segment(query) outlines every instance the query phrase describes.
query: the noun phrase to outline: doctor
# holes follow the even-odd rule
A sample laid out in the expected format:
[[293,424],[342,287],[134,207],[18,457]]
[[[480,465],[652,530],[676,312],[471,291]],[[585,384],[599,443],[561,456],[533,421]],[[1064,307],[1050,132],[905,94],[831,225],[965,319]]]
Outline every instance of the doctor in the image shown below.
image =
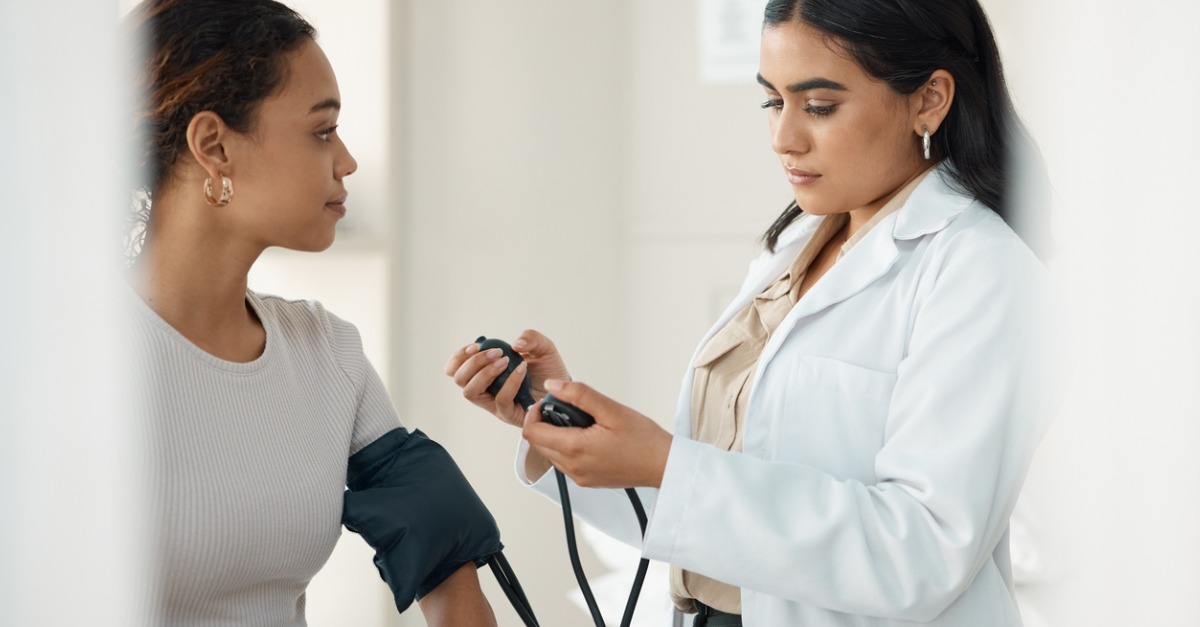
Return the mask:
[[[468,399],[524,430],[517,473],[535,489],[556,498],[552,464],[571,478],[575,512],[608,533],[642,549],[644,556],[672,564],[671,594],[678,608],[697,613],[694,625],[796,626],[936,626],[1009,627],[1021,625],[1007,549],[1009,517],[1055,398],[1044,368],[1057,351],[1041,315],[1048,289],[1046,272],[1030,244],[1013,230],[1045,217],[1044,208],[1017,203],[1010,158],[1031,148],[1006,90],[995,40],[977,0],[771,0],[766,7],[759,80],[774,148],[795,199],[765,233],[765,251],[752,263],[741,291],[699,344],[682,384],[673,433],[582,383],[573,381],[551,340],[528,330],[513,345],[527,361],[494,397],[484,391],[507,361],[472,344],[452,355],[446,368]],[[586,429],[554,428],[513,402],[516,387],[528,368],[536,398],[548,392],[595,415],[598,424]],[[651,517],[644,543],[621,489],[638,485]]]

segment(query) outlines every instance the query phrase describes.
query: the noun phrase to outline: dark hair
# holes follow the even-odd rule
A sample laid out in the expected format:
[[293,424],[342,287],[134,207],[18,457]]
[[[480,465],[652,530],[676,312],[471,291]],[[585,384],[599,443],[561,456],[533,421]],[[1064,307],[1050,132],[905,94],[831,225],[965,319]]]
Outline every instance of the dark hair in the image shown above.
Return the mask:
[[[1004,77],[997,45],[986,15],[977,0],[769,0],[764,13],[764,28],[788,21],[801,21],[829,35],[832,42],[842,46],[868,75],[887,83],[897,94],[908,95],[923,87],[935,70],[944,69],[954,77],[956,86],[954,101],[938,132],[932,136],[932,158],[946,163],[953,184],[995,211],[1018,232],[1036,253],[1042,246],[1049,215],[1046,207],[1028,208],[1038,201],[1022,194],[1022,203],[1015,202],[1015,170],[1030,165],[1031,181],[1040,191],[1044,175],[1038,152],[1015,111]],[[773,252],[782,231],[803,213],[794,200],[763,236],[768,248]]]
[[135,204],[133,222],[142,222],[142,232],[131,235],[135,242],[127,242],[127,252],[135,254],[141,243],[153,192],[170,174],[171,168],[186,149],[186,130],[192,118],[201,111],[214,111],[231,129],[243,133],[253,130],[259,103],[282,87],[288,77],[285,55],[316,37],[315,29],[295,11],[273,0],[146,0],[133,11],[126,25],[138,58],[133,63],[141,92],[135,118],[137,141],[141,143],[134,153],[139,161],[141,197]]

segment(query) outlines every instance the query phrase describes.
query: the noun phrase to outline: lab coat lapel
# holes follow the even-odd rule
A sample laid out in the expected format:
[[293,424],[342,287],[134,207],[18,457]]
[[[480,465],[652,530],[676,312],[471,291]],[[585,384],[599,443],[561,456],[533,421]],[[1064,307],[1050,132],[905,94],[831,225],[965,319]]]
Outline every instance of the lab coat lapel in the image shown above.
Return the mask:
[[887,224],[893,217],[889,216],[835,264],[795,305],[781,326],[794,324],[795,320],[817,313],[858,293],[887,272],[897,260],[899,253]]
[[862,291],[889,271],[901,256],[896,241],[914,239],[942,230],[956,218],[974,201],[951,186],[945,166],[940,166],[921,182],[901,208],[885,218],[840,260],[800,299],[770,338],[756,369],[752,390],[756,390],[764,367],[771,360],[794,327],[803,319],[846,300]]
[[[800,320],[842,302],[860,292],[887,273],[901,256],[896,241],[915,239],[944,229],[974,201],[951,186],[945,166],[940,166],[918,185],[903,207],[881,221],[801,299],[771,336],[755,370],[750,402],[757,396],[761,374]],[[822,218],[807,214],[782,233],[775,254],[765,253],[751,264],[747,279],[739,293],[698,345],[692,357],[692,364],[713,335],[752,299],[783,273],[816,230]],[[676,432],[685,436],[690,433],[690,402],[694,368],[688,368],[677,405]]]
[[726,325],[728,321],[786,271],[815,232],[821,221],[822,217],[805,214],[800,220],[782,234],[777,244],[775,254],[766,252],[752,263],[748,271],[748,276],[737,295],[711,327],[700,343],[692,357],[692,364],[701,350],[716,332]]
[[749,265],[747,277],[739,292],[699,342],[689,362],[676,406],[677,410],[675,418],[676,435],[690,436],[691,391],[695,369],[694,365],[700,353],[715,334],[735,315],[785,271],[815,232],[821,221],[821,217],[804,214],[800,219],[784,231],[778,240],[775,254],[765,251]]

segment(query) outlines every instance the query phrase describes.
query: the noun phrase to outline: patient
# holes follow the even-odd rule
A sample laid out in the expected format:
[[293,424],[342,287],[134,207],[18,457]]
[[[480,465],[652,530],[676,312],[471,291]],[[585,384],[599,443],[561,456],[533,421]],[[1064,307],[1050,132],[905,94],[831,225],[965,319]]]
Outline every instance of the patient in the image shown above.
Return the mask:
[[[333,243],[336,225],[347,213],[345,180],[358,166],[337,133],[341,99],[336,78],[311,25],[287,7],[270,0],[164,0],[142,3],[132,14],[129,25],[143,45],[138,63],[144,98],[137,112],[144,178],[138,224],[130,238],[129,296],[146,414],[154,448],[153,493],[156,537],[158,625],[305,625],[305,589],[335,547],[343,521],[371,541],[381,524],[441,533],[446,545],[398,542],[379,547],[376,560],[402,612],[416,596],[429,625],[496,625],[479,585],[475,565],[500,547],[494,521],[470,491],[439,495],[438,504],[404,501],[387,490],[373,492],[387,472],[357,472],[369,460],[391,459],[412,465],[411,444],[427,442],[403,429],[376,372],[364,356],[357,329],[312,301],[290,301],[249,291],[246,275],[268,246],[319,252]],[[382,494],[367,506],[386,513],[369,522],[351,517],[348,478],[358,504]],[[448,518],[433,520],[428,513],[444,504]],[[424,448],[449,459],[435,444]]]

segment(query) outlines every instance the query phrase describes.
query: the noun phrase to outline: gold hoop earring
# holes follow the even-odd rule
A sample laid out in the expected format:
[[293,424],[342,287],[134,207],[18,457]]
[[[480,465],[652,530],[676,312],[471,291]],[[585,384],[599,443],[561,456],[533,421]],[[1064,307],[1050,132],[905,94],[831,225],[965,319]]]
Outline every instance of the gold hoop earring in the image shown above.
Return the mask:
[[213,198],[212,182],[212,178],[207,178],[204,184],[204,194],[206,202],[211,206],[225,206],[230,202],[233,196],[233,181],[229,178],[221,174],[221,193],[220,198]]
[[931,138],[930,133],[927,127],[923,125],[923,137],[922,141],[923,151],[924,160],[931,160]]

